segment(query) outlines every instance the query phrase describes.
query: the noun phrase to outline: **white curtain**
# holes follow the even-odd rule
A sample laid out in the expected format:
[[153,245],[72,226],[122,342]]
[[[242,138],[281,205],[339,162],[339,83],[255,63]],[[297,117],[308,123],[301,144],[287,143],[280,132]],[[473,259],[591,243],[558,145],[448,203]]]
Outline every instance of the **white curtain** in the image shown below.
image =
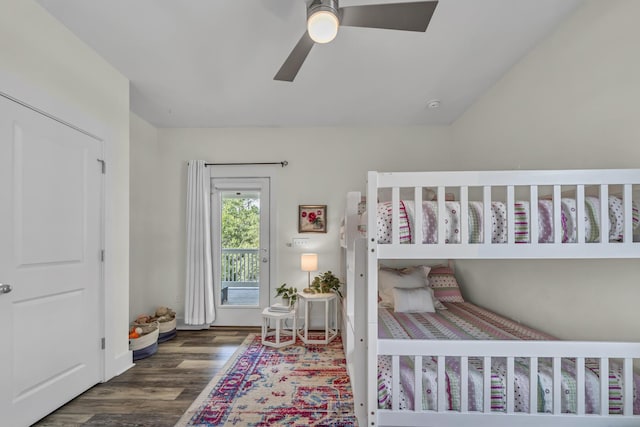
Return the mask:
[[194,160],[189,162],[188,169],[186,226],[187,224],[186,273],[185,324],[190,325],[209,325],[215,320],[215,312],[213,294],[213,278],[211,249],[210,176],[203,160]]

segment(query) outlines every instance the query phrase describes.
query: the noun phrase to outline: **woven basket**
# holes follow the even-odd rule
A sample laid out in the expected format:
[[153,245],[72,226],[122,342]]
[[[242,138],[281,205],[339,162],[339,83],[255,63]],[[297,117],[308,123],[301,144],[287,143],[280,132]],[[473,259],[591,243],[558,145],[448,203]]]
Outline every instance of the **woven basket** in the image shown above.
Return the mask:
[[170,321],[164,322],[159,322],[159,331],[160,333],[164,333],[172,331],[176,329],[176,320],[175,318]]
[[133,361],[149,357],[157,352],[157,348],[159,333],[159,327],[158,322],[154,322],[156,323],[155,327],[152,331],[147,334],[134,339],[129,339],[129,347],[133,352]]
[[170,321],[164,322],[159,322],[159,332],[158,343],[162,343],[169,340],[174,338],[177,334],[176,325],[176,320],[175,318]]

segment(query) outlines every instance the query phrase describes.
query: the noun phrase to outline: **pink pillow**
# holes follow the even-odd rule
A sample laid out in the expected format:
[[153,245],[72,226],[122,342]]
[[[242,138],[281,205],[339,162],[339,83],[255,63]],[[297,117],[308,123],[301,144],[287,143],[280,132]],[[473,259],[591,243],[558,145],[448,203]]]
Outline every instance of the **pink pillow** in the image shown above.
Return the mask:
[[443,302],[464,302],[458,283],[452,270],[448,267],[433,267],[428,274],[429,285],[434,291],[435,298]]

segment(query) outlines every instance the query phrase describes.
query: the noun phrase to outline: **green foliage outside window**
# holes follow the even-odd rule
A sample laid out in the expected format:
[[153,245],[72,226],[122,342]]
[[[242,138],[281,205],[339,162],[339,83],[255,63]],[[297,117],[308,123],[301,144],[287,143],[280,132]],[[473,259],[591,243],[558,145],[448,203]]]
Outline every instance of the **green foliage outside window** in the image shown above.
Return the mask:
[[[223,250],[221,264],[221,282],[236,282],[249,283],[258,281],[260,267],[258,250],[260,243],[260,230],[259,226],[260,214],[259,200],[252,198],[239,198],[223,197],[222,202],[221,229],[221,246]],[[238,249],[244,249],[253,251],[238,251]]]
[[256,199],[236,198],[224,198],[222,210],[222,248],[231,248],[254,249],[259,248],[259,223],[260,209]]

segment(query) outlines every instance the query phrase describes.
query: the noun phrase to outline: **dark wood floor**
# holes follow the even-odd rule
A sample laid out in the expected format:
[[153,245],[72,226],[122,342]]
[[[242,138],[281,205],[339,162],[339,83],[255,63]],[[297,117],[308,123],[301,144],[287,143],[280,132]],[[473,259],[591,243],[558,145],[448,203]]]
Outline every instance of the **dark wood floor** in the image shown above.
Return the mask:
[[125,427],[142,426],[156,427],[173,426],[212,378],[223,366],[249,333],[260,333],[259,328],[216,328],[204,331],[178,331],[178,336],[172,340],[160,344],[158,352],[149,358],[137,361],[135,367],[103,384],[99,384],[40,421],[35,426],[121,426]]

